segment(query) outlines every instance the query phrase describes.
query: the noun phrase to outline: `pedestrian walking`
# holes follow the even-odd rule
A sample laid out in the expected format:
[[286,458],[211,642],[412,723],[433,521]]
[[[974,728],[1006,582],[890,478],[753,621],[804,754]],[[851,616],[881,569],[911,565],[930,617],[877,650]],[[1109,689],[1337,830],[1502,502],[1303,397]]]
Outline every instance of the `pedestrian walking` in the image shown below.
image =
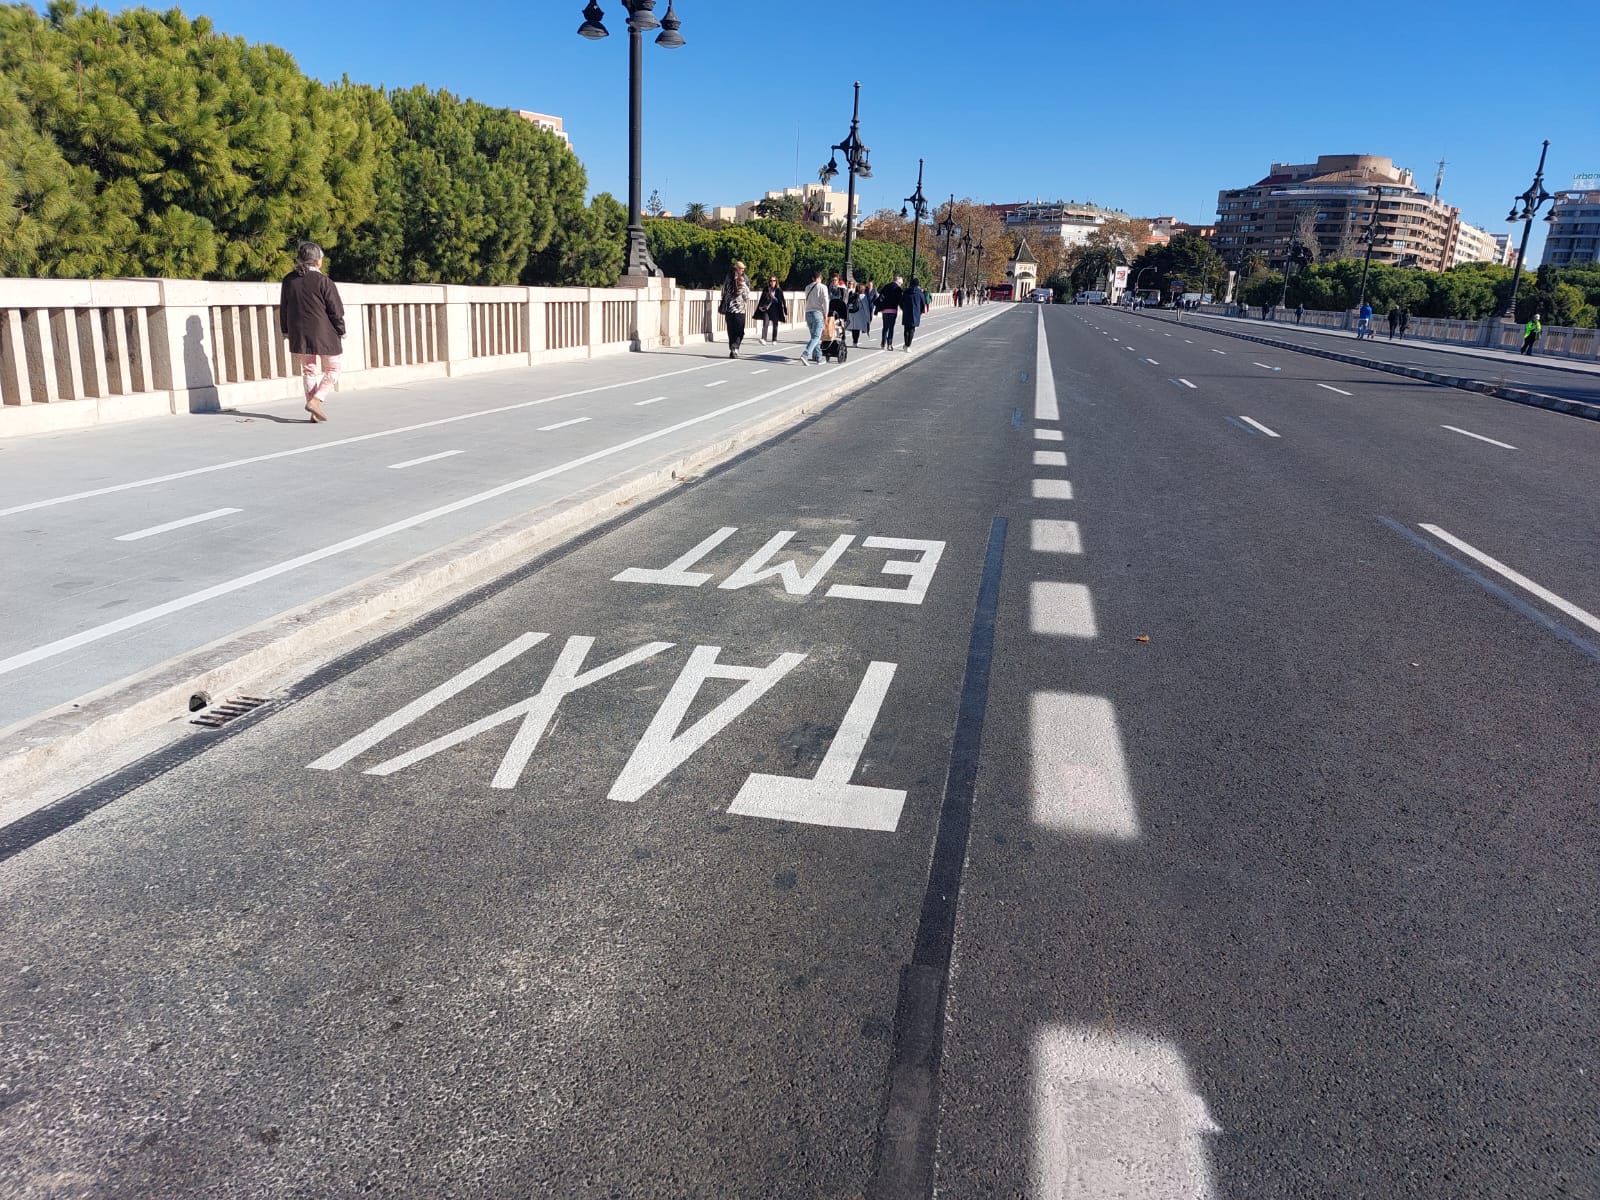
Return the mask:
[[893,345],[895,326],[903,296],[903,278],[897,276],[879,292],[877,307],[883,318],[880,346],[883,350],[893,351]]
[[1295,311],[1296,323],[1298,325],[1302,323],[1304,312],[1304,307],[1302,302],[1296,306]]
[[321,400],[337,387],[342,351],[342,338],[346,332],[343,306],[336,286],[322,271],[324,252],[315,242],[305,241],[298,246],[294,271],[283,280],[280,293],[279,321],[292,353],[299,361],[306,401],[305,406],[312,423],[325,422],[327,418],[322,409]]
[[908,288],[903,292],[901,305],[903,346],[907,352],[911,347],[915,331],[920,325],[923,315],[927,310],[927,299],[914,275]]
[[1371,304],[1364,301],[1358,312],[1357,339],[1361,340],[1371,335],[1371,323],[1373,315],[1373,310]]
[[870,328],[870,316],[878,312],[878,301],[879,293],[874,280],[868,280],[865,293],[869,318],[869,330]]
[[1390,340],[1394,340],[1398,331],[1400,316],[1399,310],[1397,306],[1391,306],[1387,316]]
[[1409,319],[1409,312],[1403,307],[1400,312],[1398,329],[1399,333],[1399,339],[1403,341],[1404,336],[1408,327]]
[[820,349],[824,323],[830,303],[829,289],[824,282],[824,272],[820,268],[814,272],[813,281],[805,290],[804,311],[808,335],[808,340],[800,355],[800,361],[805,364],[820,363],[822,358]]
[[719,312],[725,317],[728,339],[730,359],[736,359],[744,338],[747,310],[754,296],[745,275],[746,269],[744,262],[734,261],[730,275],[723,286]]
[[1531,356],[1536,342],[1542,331],[1541,316],[1536,312],[1533,317],[1524,327],[1524,339],[1521,354]]
[[848,299],[848,315],[847,326],[850,332],[853,346],[858,346],[863,333],[870,333],[872,327],[873,311],[867,295],[867,286],[863,283],[857,283],[855,292]]
[[786,297],[776,276],[771,276],[756,304],[756,314],[760,322],[761,334],[759,341],[763,344],[777,344],[779,324],[788,320]]

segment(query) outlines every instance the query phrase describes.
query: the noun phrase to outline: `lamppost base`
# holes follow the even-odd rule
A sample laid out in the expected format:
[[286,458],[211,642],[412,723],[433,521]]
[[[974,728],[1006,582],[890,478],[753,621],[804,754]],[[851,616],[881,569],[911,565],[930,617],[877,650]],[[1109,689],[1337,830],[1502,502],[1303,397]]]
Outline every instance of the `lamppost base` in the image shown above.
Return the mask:
[[644,286],[648,280],[663,278],[665,273],[654,261],[649,252],[643,227],[629,226],[625,260],[619,286]]

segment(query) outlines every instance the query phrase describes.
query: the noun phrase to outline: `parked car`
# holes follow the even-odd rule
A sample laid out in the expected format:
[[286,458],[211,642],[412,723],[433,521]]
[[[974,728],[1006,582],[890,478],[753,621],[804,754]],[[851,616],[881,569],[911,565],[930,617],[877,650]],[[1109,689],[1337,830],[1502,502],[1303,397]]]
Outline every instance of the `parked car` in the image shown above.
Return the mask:
[[1053,291],[1048,288],[1034,288],[1030,294],[1030,300],[1035,303],[1042,304],[1046,304],[1053,303],[1054,297]]

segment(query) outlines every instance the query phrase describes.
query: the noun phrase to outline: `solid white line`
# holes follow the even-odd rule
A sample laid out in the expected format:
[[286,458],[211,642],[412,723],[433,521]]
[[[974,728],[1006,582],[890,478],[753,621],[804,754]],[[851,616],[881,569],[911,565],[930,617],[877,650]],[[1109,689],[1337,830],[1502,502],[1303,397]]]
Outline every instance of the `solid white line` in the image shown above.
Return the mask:
[[1042,308],[1038,312],[1035,375],[1036,386],[1034,420],[1054,421],[1059,419],[1059,409]]
[[545,427],[539,427],[537,431],[542,432],[546,432],[560,429],[591,420],[589,417],[579,417],[559,422]]
[[1510,444],[1450,425],[1441,425],[1444,429],[1500,447],[1513,450],[1518,448]]
[[524,402],[460,414],[419,423],[210,465],[17,505],[0,510],[0,517],[76,501],[278,459],[315,452],[385,437],[518,410],[553,402],[651,382],[720,365],[713,362],[644,378],[603,385]]
[[721,379],[706,383],[704,386],[708,388],[712,388],[722,386],[728,382],[730,382],[726,379]]
[[1600,632],[1600,618],[1573,604],[1524,576],[1497,560],[1435,525],[1421,523],[1419,527],[1480,562],[1522,588],[1595,631]]
[[129,542],[139,540],[177,529],[243,511],[237,508],[221,508],[216,510],[150,527],[117,536],[114,540]]
[[1144,361],[1152,365],[1159,365],[1158,361],[1147,357]]
[[1179,376],[1178,382],[1184,386],[1188,387],[1188,388],[1197,390],[1196,385],[1184,378]]
[[[809,374],[758,395],[676,423],[497,486],[235,578],[0,660],[0,676],[248,587],[338,555],[448,515],[479,505],[601,460],[751,406],[807,384],[814,376]],[[943,340],[990,317],[986,314],[940,333]]]
[[404,469],[414,466],[461,454],[463,450],[450,450],[423,457],[388,465],[388,469]]
[[1346,396],[1351,396],[1354,394],[1345,390],[1323,383],[1318,383],[1317,386]]
[[663,401],[668,398],[664,396],[658,396],[635,402],[635,406],[644,406],[649,405]]
[[1241,414],[1239,419],[1272,438],[1278,438],[1282,436],[1257,421],[1247,416]]

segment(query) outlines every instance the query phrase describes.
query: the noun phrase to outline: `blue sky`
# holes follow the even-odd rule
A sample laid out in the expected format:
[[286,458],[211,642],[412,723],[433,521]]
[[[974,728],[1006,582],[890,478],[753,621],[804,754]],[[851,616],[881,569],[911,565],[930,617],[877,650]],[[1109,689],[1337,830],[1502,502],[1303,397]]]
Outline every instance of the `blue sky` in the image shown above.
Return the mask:
[[[657,187],[668,206],[733,204],[814,176],[849,126],[852,80],[862,80],[862,137],[872,150],[874,178],[863,183],[863,211],[899,204],[915,187],[918,156],[926,157],[925,193],[933,200],[969,195],[982,200],[1087,199],[1135,212],[1204,222],[1215,216],[1216,191],[1261,178],[1272,161],[1309,161],[1321,152],[1389,155],[1431,188],[1437,160],[1448,159],[1443,196],[1474,223],[1502,233],[1512,197],[1530,185],[1542,138],[1551,139],[1546,186],[1567,187],[1576,172],[1600,172],[1600,101],[1592,50],[1600,41],[1600,3],[1571,0],[1522,12],[1476,0],[1399,5],[1265,4],[1244,8],[1156,1],[1137,5],[862,0],[827,6],[677,0],[687,46],[670,52],[646,43],[645,195]],[[184,11],[211,16],[220,31],[282,46],[313,76],[399,86],[423,83],[494,104],[562,115],[594,190],[626,198],[626,39],[621,0],[600,0],[612,37],[596,43],[577,38],[582,0],[475,0],[465,3],[209,0]],[[1546,226],[1536,220],[1531,255],[1536,262]]]

